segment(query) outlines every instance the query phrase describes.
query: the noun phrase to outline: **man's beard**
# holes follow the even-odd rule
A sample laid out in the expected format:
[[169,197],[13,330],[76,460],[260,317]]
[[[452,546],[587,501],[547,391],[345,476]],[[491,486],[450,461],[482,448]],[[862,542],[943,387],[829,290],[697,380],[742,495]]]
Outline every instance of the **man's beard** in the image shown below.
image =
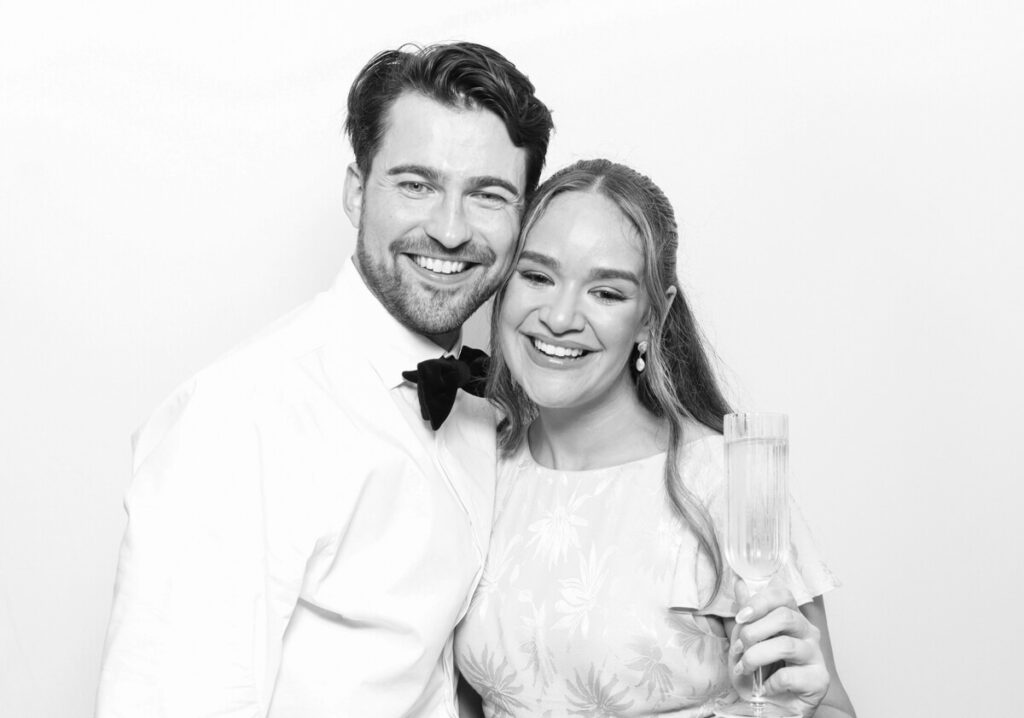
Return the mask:
[[[483,277],[474,285],[463,285],[457,288],[427,287],[413,279],[404,281],[397,263],[399,253],[394,242],[388,250],[396,260],[390,267],[385,261],[376,261],[366,249],[363,226],[358,233],[356,253],[364,281],[388,312],[406,327],[424,335],[440,335],[459,329],[472,314],[495,292],[501,282],[501,275],[489,280]],[[488,249],[483,257],[477,255],[470,260],[481,265],[481,270],[493,265],[495,255]],[[466,254],[457,255],[446,250],[447,258],[458,261]]]

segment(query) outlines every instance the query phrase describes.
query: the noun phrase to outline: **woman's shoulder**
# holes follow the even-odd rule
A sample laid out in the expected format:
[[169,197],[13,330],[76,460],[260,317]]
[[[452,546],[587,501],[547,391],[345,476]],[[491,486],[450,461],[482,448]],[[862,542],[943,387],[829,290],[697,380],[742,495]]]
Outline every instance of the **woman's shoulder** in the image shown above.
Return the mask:
[[683,442],[684,446],[688,444],[696,442],[716,439],[721,440],[722,435],[713,429],[693,419],[685,418],[683,424]]
[[683,429],[683,441],[680,452],[678,465],[683,480],[691,490],[706,499],[721,485],[724,479],[724,439],[720,433],[694,420],[688,420]]
[[497,461],[496,482],[496,506],[501,506],[507,498],[510,491],[523,475],[531,471],[535,466],[529,449],[528,442],[523,441],[519,446],[509,450],[503,450],[499,448]]
[[724,455],[724,440],[722,434],[692,419],[687,419],[683,425],[682,442],[680,454],[682,459],[692,461],[697,460],[707,462],[719,463]]
[[517,446],[512,448],[503,448],[499,447],[497,459],[499,470],[507,471],[520,468],[525,465],[532,463],[532,457],[529,449],[528,442],[525,440]]

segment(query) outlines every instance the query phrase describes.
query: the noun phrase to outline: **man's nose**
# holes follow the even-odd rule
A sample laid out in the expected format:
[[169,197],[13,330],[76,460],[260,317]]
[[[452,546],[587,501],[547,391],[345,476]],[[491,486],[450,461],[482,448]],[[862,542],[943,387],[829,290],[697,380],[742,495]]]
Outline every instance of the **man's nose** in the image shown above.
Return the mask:
[[461,197],[447,193],[432,208],[425,230],[429,236],[449,249],[454,249],[470,240],[472,233],[465,211]]
[[584,318],[579,309],[576,293],[567,288],[552,296],[551,301],[541,309],[540,319],[552,333],[558,335],[574,331],[582,331],[584,327]]

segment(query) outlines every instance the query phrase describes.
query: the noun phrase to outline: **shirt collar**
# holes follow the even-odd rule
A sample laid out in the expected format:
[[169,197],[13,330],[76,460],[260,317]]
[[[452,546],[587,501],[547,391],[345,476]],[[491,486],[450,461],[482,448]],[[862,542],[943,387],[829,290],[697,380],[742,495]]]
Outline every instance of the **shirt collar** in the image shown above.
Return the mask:
[[348,316],[352,318],[356,335],[349,338],[352,350],[363,353],[382,383],[390,389],[405,383],[401,372],[415,369],[418,363],[424,360],[449,355],[458,356],[462,346],[462,333],[450,351],[446,352],[428,338],[405,327],[390,314],[366,285],[351,257],[346,262],[330,290],[335,296]]

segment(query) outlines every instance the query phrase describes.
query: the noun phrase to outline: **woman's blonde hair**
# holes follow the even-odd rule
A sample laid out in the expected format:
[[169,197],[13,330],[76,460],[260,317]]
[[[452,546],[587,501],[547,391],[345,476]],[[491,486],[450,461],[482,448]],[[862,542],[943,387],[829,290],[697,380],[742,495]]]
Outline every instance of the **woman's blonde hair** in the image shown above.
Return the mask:
[[[667,495],[676,514],[694,531],[700,546],[714,567],[715,581],[709,604],[721,587],[723,561],[714,526],[704,506],[684,484],[678,470],[686,418],[692,419],[721,434],[724,415],[731,411],[720,390],[705,348],[705,344],[678,282],[676,267],[678,232],[673,209],[665,194],[647,177],[626,166],[602,159],[580,161],[559,171],[543,183],[532,196],[524,214],[519,252],[528,234],[556,196],[569,192],[596,192],[612,201],[632,224],[640,239],[643,258],[643,287],[650,301],[648,323],[652,329],[643,372],[635,371],[635,352],[628,361],[641,405],[668,423],[669,439],[665,469]],[[498,339],[498,323],[505,297],[505,287],[496,293],[492,318],[492,356],[487,395],[505,414],[499,429],[499,446],[506,455],[521,447],[537,409],[510,373]],[[663,301],[672,286],[676,291],[672,303]]]

